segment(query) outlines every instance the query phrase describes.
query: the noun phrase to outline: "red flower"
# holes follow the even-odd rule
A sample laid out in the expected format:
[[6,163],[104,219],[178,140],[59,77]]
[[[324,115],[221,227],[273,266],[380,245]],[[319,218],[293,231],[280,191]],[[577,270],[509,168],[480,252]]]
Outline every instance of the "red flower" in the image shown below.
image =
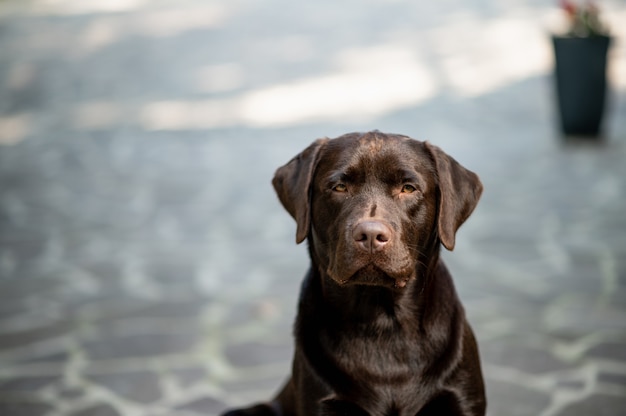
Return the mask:
[[570,17],[574,17],[575,16],[577,11],[577,7],[576,4],[569,0],[560,0],[560,4],[561,6],[567,13]]
[[568,31],[568,35],[578,37],[596,36],[601,35],[605,35],[609,32],[602,22],[599,16],[599,9],[593,0],[585,0],[583,4],[579,7],[574,0],[559,0],[560,7],[562,8],[568,17],[570,26]]

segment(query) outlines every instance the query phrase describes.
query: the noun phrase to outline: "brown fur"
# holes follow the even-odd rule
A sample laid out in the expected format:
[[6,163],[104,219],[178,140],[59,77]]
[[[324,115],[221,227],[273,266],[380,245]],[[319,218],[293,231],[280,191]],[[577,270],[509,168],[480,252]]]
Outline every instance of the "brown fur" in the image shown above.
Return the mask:
[[451,277],[439,256],[440,244],[451,250],[455,244],[455,233],[472,212],[482,192],[479,178],[435,146],[403,136],[384,134],[376,131],[364,134],[353,133],[331,140],[319,139],[277,171],[273,183],[280,201],[297,222],[296,242],[308,239],[312,265],[303,283],[295,327],[296,346],[291,379],[272,402],[230,412],[225,415],[292,415],[419,416],[442,415],[483,416],[486,405],[477,344],[454,289]]

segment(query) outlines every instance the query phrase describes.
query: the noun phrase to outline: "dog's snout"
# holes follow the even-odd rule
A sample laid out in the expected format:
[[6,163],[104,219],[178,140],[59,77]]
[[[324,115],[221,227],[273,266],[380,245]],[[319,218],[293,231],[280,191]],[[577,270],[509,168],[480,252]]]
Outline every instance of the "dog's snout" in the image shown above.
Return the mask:
[[385,245],[389,242],[392,236],[392,230],[386,225],[379,221],[362,221],[355,226],[353,230],[353,237],[356,245],[361,249],[368,252],[375,252],[383,249]]

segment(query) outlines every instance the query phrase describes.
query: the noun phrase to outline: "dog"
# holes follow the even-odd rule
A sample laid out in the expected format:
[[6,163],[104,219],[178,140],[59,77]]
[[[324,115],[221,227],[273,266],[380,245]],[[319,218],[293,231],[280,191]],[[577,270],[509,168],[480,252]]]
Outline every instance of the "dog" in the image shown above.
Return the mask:
[[453,251],[456,232],[474,210],[483,190],[480,179],[436,146],[404,136],[375,132],[351,133],[333,139],[319,139],[275,172],[273,184],[281,203],[297,223],[296,242],[308,241],[311,266],[302,284],[294,331],[295,347],[291,377],[273,400],[250,407],[226,412],[223,416],[393,416],[481,416],[485,414],[486,399],[477,343],[456,293],[451,276],[440,257],[440,246]]

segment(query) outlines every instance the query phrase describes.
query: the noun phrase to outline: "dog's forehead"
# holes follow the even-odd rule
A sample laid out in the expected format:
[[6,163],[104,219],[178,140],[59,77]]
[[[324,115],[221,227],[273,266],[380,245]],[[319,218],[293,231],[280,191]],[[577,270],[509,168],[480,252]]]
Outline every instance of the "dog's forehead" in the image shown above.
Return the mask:
[[329,141],[322,158],[321,164],[322,170],[339,171],[346,172],[352,170],[363,172],[375,173],[379,171],[388,172],[392,170],[414,171],[419,172],[432,170],[432,160],[424,148],[423,143],[405,136],[389,135],[378,132],[374,132],[361,135],[353,134],[343,136]]

